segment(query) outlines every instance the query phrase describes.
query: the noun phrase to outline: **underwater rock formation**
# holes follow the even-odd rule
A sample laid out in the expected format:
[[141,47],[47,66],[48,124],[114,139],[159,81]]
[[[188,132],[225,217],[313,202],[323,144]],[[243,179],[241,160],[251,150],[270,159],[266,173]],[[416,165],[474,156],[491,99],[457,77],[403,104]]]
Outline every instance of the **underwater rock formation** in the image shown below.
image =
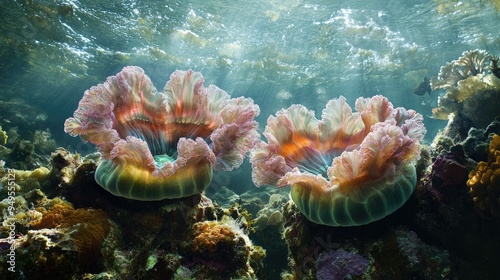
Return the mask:
[[413,191],[416,183],[416,173],[414,165],[420,154],[420,143],[426,131],[422,122],[422,116],[414,111],[394,107],[384,96],[375,96],[371,98],[357,98],[356,103],[357,112],[354,114],[344,98],[330,100],[323,111],[321,120],[316,119],[313,112],[301,105],[294,105],[286,110],[281,110],[274,116],[269,117],[264,134],[269,143],[260,143],[251,153],[253,182],[258,186],[266,184],[282,187],[290,185],[292,199],[303,214],[310,220],[316,223],[334,226],[343,226],[364,225],[380,219],[393,212],[405,203]]
[[140,67],[126,67],[115,76],[109,77],[105,83],[97,85],[86,91],[73,117],[65,121],[65,131],[73,136],[77,136],[96,145],[103,156],[95,174],[96,181],[107,190],[115,195],[138,200],[157,200],[184,197],[202,192],[211,181],[213,168],[227,171],[240,166],[246,153],[258,139],[257,122],[253,120],[259,113],[259,109],[251,99],[242,97],[231,99],[228,94],[214,85],[204,88],[202,73],[190,71],[174,71],[162,92],[157,92],[151,81]]
[[[464,196],[466,189],[466,182],[469,171],[476,162],[468,157],[465,153],[461,145],[455,145],[450,147],[449,152],[438,155],[432,164],[430,173],[428,174],[419,182],[423,188],[420,195],[425,195],[429,197],[430,203],[437,204],[437,208],[441,204],[449,204],[458,198],[456,197]],[[443,137],[435,137],[439,139]]]
[[[1,267],[2,273],[7,279],[64,279],[80,273],[94,269],[96,264],[100,261],[102,244],[110,229],[110,224],[104,211],[99,209],[75,209],[67,202],[59,198],[49,199],[39,189],[35,189],[13,197],[14,203],[10,204],[7,199],[0,203],[3,219],[1,226],[2,232],[7,228],[16,235],[9,234],[7,238],[1,238],[0,243],[8,243],[14,248],[16,261],[14,274],[4,272],[5,267]],[[5,207],[5,203],[16,206],[12,209]]]
[[257,231],[262,231],[269,226],[281,226],[283,222],[283,218],[282,209],[283,205],[289,200],[284,196],[280,194],[272,194],[269,198],[268,203],[257,212],[254,226]]
[[[93,172],[96,168],[95,161],[72,154],[60,148],[53,156],[51,169],[21,172],[0,166],[0,174],[3,184],[16,177],[16,197],[0,200],[2,222],[0,226],[1,232],[8,232],[9,225],[15,225],[15,234],[8,238],[0,237],[0,271],[8,279],[110,279],[125,279],[131,275],[146,279],[262,279],[265,253],[262,247],[253,244],[247,235],[253,222],[246,210],[234,207],[225,209],[215,205],[206,197],[200,194],[186,198],[162,201],[144,201],[130,200],[115,196],[98,186],[94,181]],[[6,250],[13,244],[16,255],[16,273],[7,272]],[[42,190],[57,197],[50,200]],[[62,198],[63,195],[71,200],[71,204]],[[8,195],[1,192],[2,198]]]
[[104,240],[110,230],[110,225],[106,214],[103,210],[97,209],[74,209],[71,205],[66,202],[56,199],[57,202],[50,202],[48,209],[40,207],[35,210],[41,213],[41,218],[37,220],[31,221],[31,226],[36,230],[57,228],[65,231],[63,235],[67,235],[71,238],[77,253],[78,264],[84,269],[88,268],[97,261],[100,254],[101,247]]
[[[399,225],[395,228],[387,225],[388,219],[378,223],[367,224],[362,231],[354,227],[330,227],[314,224],[297,213],[296,206],[290,202],[284,210],[285,224],[283,236],[288,246],[289,269],[282,274],[282,279],[377,279],[453,279],[456,275],[456,268],[452,261],[452,256],[447,250],[429,244],[417,233],[401,225],[409,219],[400,219]],[[323,273],[328,274],[330,278],[322,277]]]
[[196,266],[195,270],[200,279],[204,279],[208,277],[217,275],[217,278],[224,279],[237,275],[243,279],[253,279],[256,277],[255,272],[252,267],[258,267],[266,254],[260,246],[254,246],[246,234],[240,227],[237,221],[226,216],[222,221],[205,221],[196,223],[192,226],[191,235],[186,239],[189,241],[184,243],[184,248],[190,267]]
[[[424,240],[432,240],[432,243],[441,248],[445,248],[456,261],[459,279],[494,278],[497,273],[496,269],[481,269],[480,267],[494,267],[499,249],[499,236],[500,228],[495,219],[491,219],[490,208],[486,208],[482,215],[478,215],[478,207],[474,201],[480,202],[484,207],[484,200],[494,203],[495,197],[485,198],[489,196],[485,185],[475,180],[492,179],[484,175],[486,170],[474,171],[478,165],[476,161],[484,158],[480,150],[484,149],[484,142],[488,142],[488,132],[483,129],[470,129],[467,140],[455,143],[448,137],[438,134],[435,138],[431,149],[436,149],[440,151],[432,151],[434,163],[427,169],[428,173],[419,180],[416,191],[416,196],[418,200],[418,207],[413,220],[415,229]],[[473,191],[470,185],[472,176],[474,176],[477,189]],[[473,238],[464,238],[466,236]]]
[[50,153],[56,149],[57,147],[55,140],[53,139],[49,129],[41,130],[29,130],[25,128],[20,130],[18,127],[11,127],[7,132],[2,130],[0,125],[0,158],[5,161],[7,166],[10,168],[21,169],[30,169],[42,166],[48,163],[50,159]]

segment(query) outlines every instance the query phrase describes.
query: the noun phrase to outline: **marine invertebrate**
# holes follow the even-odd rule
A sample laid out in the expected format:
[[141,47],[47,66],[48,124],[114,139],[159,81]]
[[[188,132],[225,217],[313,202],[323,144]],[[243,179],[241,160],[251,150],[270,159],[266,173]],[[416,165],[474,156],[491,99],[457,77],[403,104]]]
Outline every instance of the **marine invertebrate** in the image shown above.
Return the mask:
[[[240,228],[240,224],[234,219],[225,216],[221,221],[204,221],[195,223],[192,227],[189,235],[184,245],[189,252],[188,257],[195,263],[202,264],[201,270],[202,274],[213,275],[214,271],[218,273],[218,277],[225,279],[231,276],[238,276],[238,278],[250,279],[255,277],[255,269],[259,269],[265,256],[264,250],[259,246],[254,246],[246,233]],[[198,278],[206,279],[206,276],[201,277],[201,273]]]
[[[432,90],[442,89],[446,89],[446,94],[439,97],[437,108],[433,108],[432,112],[435,118],[447,120],[449,115],[453,113],[456,115],[461,112],[468,117],[478,126],[487,125],[496,115],[496,109],[498,106],[498,100],[500,85],[500,79],[494,75],[496,59],[483,50],[465,51],[460,58],[442,66],[437,77],[431,81]],[[481,107],[482,113],[478,115],[479,104],[492,104],[488,106]],[[485,73],[488,68],[492,74]],[[491,67],[486,66],[491,63]]]
[[215,253],[219,247],[224,246],[223,243],[232,243],[236,236],[236,232],[233,231],[233,228],[228,225],[214,221],[205,221],[197,223],[193,226],[194,239],[192,241],[192,250],[199,252]]
[[316,223],[334,226],[349,226],[366,224],[380,219],[394,211],[404,204],[413,191],[416,183],[416,171],[413,165],[419,156],[420,143],[425,133],[421,115],[412,110],[396,108],[384,96],[375,96],[371,98],[357,98],[356,103],[357,112],[353,113],[344,97],[330,100],[323,111],[321,120],[316,119],[313,112],[301,105],[293,105],[289,108],[280,110],[276,115],[269,118],[264,134],[269,143],[261,143],[251,152],[252,172],[252,179],[257,186],[265,184],[281,187],[291,186],[291,197],[301,212],[310,220]]
[[66,120],[65,131],[73,136],[79,135],[83,139],[96,145],[103,157],[95,173],[95,179],[104,188],[115,195],[138,200],[157,200],[183,197],[202,192],[212,179],[212,168],[230,170],[240,165],[246,153],[258,138],[257,123],[253,118],[259,114],[259,109],[250,98],[231,98],[226,92],[211,84],[207,89],[203,85],[204,80],[201,73],[190,71],[174,71],[162,92],[158,92],[140,67],[125,67],[117,76],[110,76],[106,82],[93,87],[86,91],[73,117]]
[[475,209],[480,213],[487,217],[500,218],[500,135],[494,134],[489,147],[489,153],[487,162],[482,161],[478,163],[477,168],[469,173],[469,179],[467,182],[467,186],[469,187],[471,196],[475,205]]
[[444,89],[457,86],[459,81],[464,80],[471,76],[475,76],[481,73],[486,69],[487,63],[491,56],[486,51],[475,49],[477,50],[464,51],[461,57],[456,60],[454,60],[441,67],[440,71],[436,79],[433,80],[431,84],[433,90],[440,89]]
[[25,254],[23,263],[19,266],[26,271],[29,270],[31,275],[40,270],[51,270],[66,269],[65,266],[69,264],[74,267],[74,270],[86,271],[99,261],[99,257],[101,253],[101,247],[111,227],[105,212],[99,209],[75,209],[68,203],[58,198],[50,200],[44,200],[43,206],[37,207],[35,211],[42,216],[31,220],[30,224],[31,226],[27,233],[19,239],[17,244],[20,254]]
[[465,181],[467,174],[467,169],[461,164],[452,158],[446,157],[439,157],[433,164],[432,170],[435,177],[439,178],[439,187],[444,187],[454,185],[459,185],[466,182]]
[[[21,170],[11,169],[10,176],[7,173],[6,169],[2,170],[0,169],[0,185],[7,186],[10,179],[14,178],[13,182],[14,182],[13,186],[15,187],[16,194],[24,194],[34,189],[41,189],[44,187],[50,186],[51,182],[50,174],[50,170],[45,167],[39,167],[33,170]],[[7,188],[0,188],[0,196],[6,195],[4,196],[7,197]]]

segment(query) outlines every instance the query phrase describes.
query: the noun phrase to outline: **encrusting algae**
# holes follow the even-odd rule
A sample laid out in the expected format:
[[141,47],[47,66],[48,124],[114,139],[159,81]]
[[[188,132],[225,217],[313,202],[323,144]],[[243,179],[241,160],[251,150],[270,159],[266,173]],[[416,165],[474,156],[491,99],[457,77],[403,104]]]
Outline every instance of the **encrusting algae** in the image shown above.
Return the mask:
[[64,228],[68,229],[78,251],[78,260],[84,265],[89,265],[93,263],[99,255],[102,243],[110,230],[110,224],[104,211],[99,209],[74,209],[69,203],[61,201],[61,203],[56,204],[49,209],[37,208],[43,215],[41,219],[32,223],[32,227],[36,229]]

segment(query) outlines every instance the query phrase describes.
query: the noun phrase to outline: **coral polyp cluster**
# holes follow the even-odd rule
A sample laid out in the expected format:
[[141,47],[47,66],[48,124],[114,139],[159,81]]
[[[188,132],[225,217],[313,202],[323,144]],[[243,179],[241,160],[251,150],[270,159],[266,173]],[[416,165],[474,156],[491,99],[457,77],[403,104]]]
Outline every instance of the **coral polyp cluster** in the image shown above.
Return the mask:
[[488,160],[487,162],[482,161],[478,163],[476,169],[469,174],[469,180],[467,181],[467,185],[470,189],[470,194],[474,202],[476,210],[485,216],[500,219],[500,136],[495,134],[491,142],[490,141]]
[[193,251],[196,251],[201,253],[206,252],[212,254],[216,253],[218,249],[222,250],[222,248],[226,246],[225,244],[234,242],[237,233],[228,225],[214,221],[207,221],[203,222],[200,222],[193,225],[193,231],[195,236],[192,242],[192,247]]
[[201,264],[199,274],[211,274],[216,273],[220,279],[224,279],[229,275],[241,275],[246,279],[253,279],[255,276],[255,271],[265,254],[264,250],[261,247],[253,245],[249,238],[240,227],[237,221],[225,216],[222,221],[204,221],[195,223],[192,227],[189,240],[193,240],[185,244],[189,256],[193,264]]

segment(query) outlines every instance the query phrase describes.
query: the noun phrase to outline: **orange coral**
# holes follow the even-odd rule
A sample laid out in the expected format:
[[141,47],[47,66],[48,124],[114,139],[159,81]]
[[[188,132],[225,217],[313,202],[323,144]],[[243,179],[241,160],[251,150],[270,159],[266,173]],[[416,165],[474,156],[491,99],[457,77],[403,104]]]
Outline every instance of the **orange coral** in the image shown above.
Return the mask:
[[78,253],[78,258],[82,266],[87,266],[93,263],[99,255],[102,243],[110,230],[110,225],[105,212],[99,209],[74,209],[69,203],[62,201],[57,201],[57,203],[47,210],[43,208],[36,209],[43,214],[42,219],[34,222],[30,225],[35,229],[52,228],[57,228],[66,229],[74,242]]
[[220,243],[225,243],[230,242],[235,239],[236,235],[232,228],[225,224],[220,223],[215,221],[206,221],[204,222],[200,222],[195,224],[193,230],[195,237],[192,242],[192,246],[193,250],[201,253],[205,251],[212,253],[216,252]]
[[74,210],[74,209],[70,204],[63,202],[54,205],[48,210],[40,206],[37,210],[43,215],[41,220],[33,221],[31,224],[32,227],[36,229],[51,228],[56,228],[64,222],[65,217],[69,216]]
[[479,163],[474,171],[470,172],[468,181],[466,182],[470,189],[470,194],[475,204],[475,207],[477,211],[488,217],[500,218],[500,136],[495,134],[489,146],[489,151],[488,162],[481,161]]
[[199,279],[211,279],[213,275],[217,275],[217,279],[255,279],[255,275],[254,268],[263,268],[262,260],[265,256],[265,251],[259,246],[254,246],[245,232],[240,228],[241,224],[237,221],[225,215],[220,221],[204,221],[195,223],[190,229],[187,237],[187,241],[181,243],[185,250],[184,255],[186,261],[193,271],[197,271],[194,278]]

